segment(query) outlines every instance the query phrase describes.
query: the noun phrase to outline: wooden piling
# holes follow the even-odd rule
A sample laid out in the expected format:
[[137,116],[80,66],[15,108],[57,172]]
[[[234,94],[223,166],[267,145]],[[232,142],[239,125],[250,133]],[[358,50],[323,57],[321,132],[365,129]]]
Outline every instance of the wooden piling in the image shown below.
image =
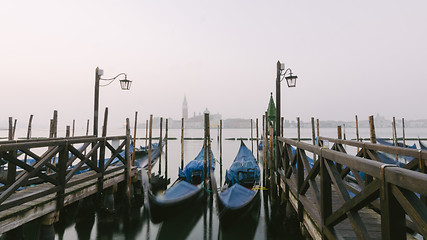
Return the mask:
[[[394,146],[398,147],[396,146],[398,146],[397,140],[397,136],[396,125],[395,117],[393,117],[392,124],[393,140]],[[395,155],[396,160],[398,160],[398,154]]]
[[146,150],[148,146],[147,144],[148,136],[148,132],[149,124],[147,119],[146,122],[146,129],[145,142],[145,146]]
[[267,145],[268,147],[267,138],[267,130],[266,126],[267,124],[266,115],[267,114],[263,115],[263,146],[262,151],[263,149],[263,174],[264,180],[263,185],[266,186],[267,174]]
[[[126,190],[127,202],[129,207],[131,204],[131,163],[130,148],[131,142],[130,144],[131,139],[130,130],[130,123],[129,118],[126,118],[126,165],[125,172]],[[151,178],[151,173],[150,171],[149,178],[150,180]],[[151,162],[151,158],[149,158],[149,164]],[[151,164],[150,164],[150,166],[151,168]]]
[[280,136],[283,137],[284,135],[284,117],[281,117],[281,131]]
[[89,134],[89,125],[90,121],[88,118],[87,123],[86,136],[90,135]]
[[66,127],[66,133],[65,137],[68,138],[70,137],[70,127],[68,124]]
[[9,126],[8,130],[9,129],[8,134],[8,138],[9,142],[11,140],[13,140],[13,118],[11,117],[9,117]]
[[320,134],[320,128],[319,130],[320,126],[319,119],[316,119],[317,133],[317,144],[316,142],[317,146],[320,146],[319,140]]
[[342,139],[342,126],[338,125],[340,126],[337,126],[337,135],[338,139]]
[[166,181],[168,178],[168,174],[167,176],[168,170],[168,120],[166,117],[165,128],[165,177]]
[[149,135],[148,152],[148,170],[149,182],[151,182],[151,170],[152,172],[151,160],[152,142],[152,124],[153,116],[151,113],[150,117],[149,126]]
[[258,118],[256,118],[256,155],[257,163],[259,163],[259,133]]
[[251,150],[253,154],[253,119],[250,120],[251,134]]
[[75,120],[73,120],[72,133],[72,137],[76,136],[75,135]]
[[374,118],[372,114],[370,117],[369,115],[369,119],[370,133],[370,142],[372,143],[376,143],[376,135],[375,133]]
[[403,144],[404,149],[406,147],[405,134],[405,127],[404,118],[402,118],[402,130],[403,136],[402,134]]
[[[315,126],[314,117],[311,118],[312,134],[312,142],[315,147],[316,144],[315,128]],[[313,153],[313,161],[317,160],[316,159],[316,155],[317,154]]]
[[[100,152],[99,157],[102,161],[98,161],[99,171],[100,169],[100,175],[98,179],[97,185],[99,190],[98,191],[97,196],[98,200],[98,204],[103,202],[103,194],[102,194],[104,187],[105,164],[104,160],[105,158],[106,146],[107,140],[106,140],[108,125],[108,113],[109,115],[108,107],[106,107],[104,113],[104,119],[102,127],[102,135],[101,135],[103,139],[102,144],[99,151]],[[89,125],[89,120],[88,123]]]
[[[355,115],[356,130],[356,139],[358,143],[359,141],[359,134],[358,121],[358,117],[359,116]],[[359,152],[359,147],[357,147],[357,152]]]
[[[32,129],[32,123],[33,115],[30,115],[28,126],[27,134],[27,138],[28,140],[31,139]],[[27,154],[25,154],[24,158],[24,162],[27,163]]]
[[136,149],[137,145],[136,143],[137,127],[137,117],[138,113],[136,110],[135,114],[134,127],[134,133],[132,154],[132,166],[135,166],[135,161]]
[[30,115],[28,126],[27,135],[27,139],[31,139],[32,131],[32,125],[33,115]]
[[222,127],[223,122],[221,118],[219,128],[220,128],[219,137],[219,142],[220,154],[219,152],[220,156],[220,186],[222,186],[223,167],[222,158],[222,131],[223,125]]
[[184,168],[184,118],[182,118],[181,121],[182,122],[181,127],[181,170],[185,169]]
[[300,117],[297,117],[297,135],[298,133],[297,137],[297,141],[300,141],[301,137],[301,133],[300,128],[301,127],[300,124]]
[[209,118],[209,114],[205,112],[204,117],[204,142],[203,146],[204,156],[204,178],[203,176],[204,182],[204,186],[206,189],[207,185],[207,165],[207,161],[209,153],[208,146],[208,141],[210,141],[206,138],[208,138]]
[[159,143],[158,147],[160,148],[159,163],[159,167],[158,174],[161,175],[161,168],[162,152],[162,147],[163,149],[162,142],[162,131],[163,125],[162,127],[163,122],[163,118],[161,116],[160,118],[160,128]]

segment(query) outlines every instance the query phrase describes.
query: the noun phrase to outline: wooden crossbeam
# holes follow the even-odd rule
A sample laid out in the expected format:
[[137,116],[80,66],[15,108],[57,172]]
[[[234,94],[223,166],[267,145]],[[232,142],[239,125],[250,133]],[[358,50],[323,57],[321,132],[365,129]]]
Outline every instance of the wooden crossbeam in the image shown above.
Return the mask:
[[[344,184],[336,167],[331,161],[327,160],[325,160],[325,165],[328,172],[334,185],[342,203],[344,204],[346,202],[350,200],[350,197]],[[352,210],[346,213],[352,225],[355,232],[359,239],[370,239],[370,237],[366,228],[360,216],[357,211]]]
[[25,183],[29,178],[34,176],[45,164],[48,161],[60,151],[63,146],[56,146],[51,149],[51,150],[46,152],[45,156],[38,162],[34,165],[34,170],[31,172],[27,172],[23,173],[21,177],[20,177],[7,189],[3,192],[1,193],[0,198],[0,204],[2,203],[12,194],[20,187],[24,185],[23,183]]

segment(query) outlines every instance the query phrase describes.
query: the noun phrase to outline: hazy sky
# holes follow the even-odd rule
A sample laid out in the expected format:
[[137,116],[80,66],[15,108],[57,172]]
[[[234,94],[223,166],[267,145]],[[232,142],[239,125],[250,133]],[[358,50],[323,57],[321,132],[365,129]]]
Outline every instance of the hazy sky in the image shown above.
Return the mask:
[[184,0],[132,1],[128,0],[106,1],[69,0],[0,1],[0,57],[1,101],[0,122],[4,126],[9,115],[18,119],[18,126],[25,127],[30,114],[35,114],[34,123],[47,125],[54,109],[59,110],[60,128],[71,124],[74,118],[80,126],[93,117],[94,76],[97,65],[104,70],[104,77],[112,77],[124,71],[133,82],[131,91],[121,91],[118,81],[100,90],[100,110],[109,105],[111,124],[119,125],[128,117],[133,120],[135,110],[139,112],[140,121],[145,121],[150,114],[180,119],[183,96],[187,96],[190,114],[202,112],[207,107],[213,113],[221,113],[224,118],[260,118],[266,109],[271,91],[275,93],[276,62],[280,59],[298,75],[297,88],[288,88],[282,83],[282,112],[285,118],[293,120],[298,116],[307,122],[312,115],[322,120],[353,120],[355,114],[365,121],[369,115],[378,113],[390,119],[394,116],[409,119],[427,118],[425,107],[427,84],[427,2],[423,0],[399,1],[350,1],[346,0],[322,1]]

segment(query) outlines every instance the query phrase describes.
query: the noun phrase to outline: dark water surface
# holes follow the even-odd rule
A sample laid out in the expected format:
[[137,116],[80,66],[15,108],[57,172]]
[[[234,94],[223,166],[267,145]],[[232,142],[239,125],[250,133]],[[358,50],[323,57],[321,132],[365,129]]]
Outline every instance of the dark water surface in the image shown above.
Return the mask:
[[[269,219],[269,209],[267,197],[269,191],[261,191],[258,207],[251,212],[240,221],[221,227],[217,214],[215,197],[207,195],[206,200],[199,205],[194,205],[183,214],[171,217],[164,222],[156,224],[151,222],[148,211],[144,207],[130,208],[123,204],[117,203],[121,200],[116,198],[116,213],[112,215],[103,215],[93,210],[78,211],[78,203],[68,207],[61,217],[62,221],[56,225],[56,234],[55,239],[176,239],[270,239],[299,239],[299,224],[290,222],[283,226],[284,215],[273,221]],[[173,183],[177,177],[178,169],[180,165],[180,140],[169,141],[168,150],[168,175]],[[225,171],[231,164],[240,146],[240,141],[223,141],[223,176],[225,175]],[[184,147],[185,164],[194,159],[202,147],[203,141],[186,141]],[[218,161],[216,165],[215,174],[218,186],[220,186],[219,146],[216,135],[212,130],[212,147],[215,157]],[[224,133],[224,138],[231,137],[249,137],[251,132],[247,129],[235,129]],[[185,137],[202,137],[203,130],[192,129],[185,132]],[[179,130],[173,131],[168,136],[180,138]],[[250,150],[253,144],[249,141],[245,141]],[[144,145],[146,141],[140,140],[136,145]],[[158,164],[153,167],[153,171],[158,172]],[[254,143],[254,150],[256,158],[256,143]],[[162,161],[162,169],[164,166],[164,155]]]

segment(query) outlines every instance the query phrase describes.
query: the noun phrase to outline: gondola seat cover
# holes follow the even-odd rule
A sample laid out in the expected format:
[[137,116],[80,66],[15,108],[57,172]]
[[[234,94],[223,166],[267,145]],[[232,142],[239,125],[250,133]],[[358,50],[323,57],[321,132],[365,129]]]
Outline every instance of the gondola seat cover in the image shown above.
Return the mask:
[[238,183],[242,185],[247,187],[251,187],[254,183],[260,179],[260,170],[254,157],[251,151],[247,148],[242,141],[239,151],[230,168],[226,172],[225,180],[230,186]]
[[239,184],[235,184],[232,186],[224,191],[219,193],[219,196],[224,205],[228,208],[236,208],[241,206],[245,204],[251,200],[256,193],[248,188],[244,187]]
[[[195,159],[187,164],[184,168],[184,170],[179,169],[179,178],[183,179],[183,180],[193,184],[199,184],[202,180],[203,182],[204,172],[204,159],[205,153],[204,148],[203,147]],[[215,170],[215,160],[212,151],[210,151],[210,156],[212,168],[212,170]],[[208,167],[208,172],[207,176],[209,176],[209,164]]]

